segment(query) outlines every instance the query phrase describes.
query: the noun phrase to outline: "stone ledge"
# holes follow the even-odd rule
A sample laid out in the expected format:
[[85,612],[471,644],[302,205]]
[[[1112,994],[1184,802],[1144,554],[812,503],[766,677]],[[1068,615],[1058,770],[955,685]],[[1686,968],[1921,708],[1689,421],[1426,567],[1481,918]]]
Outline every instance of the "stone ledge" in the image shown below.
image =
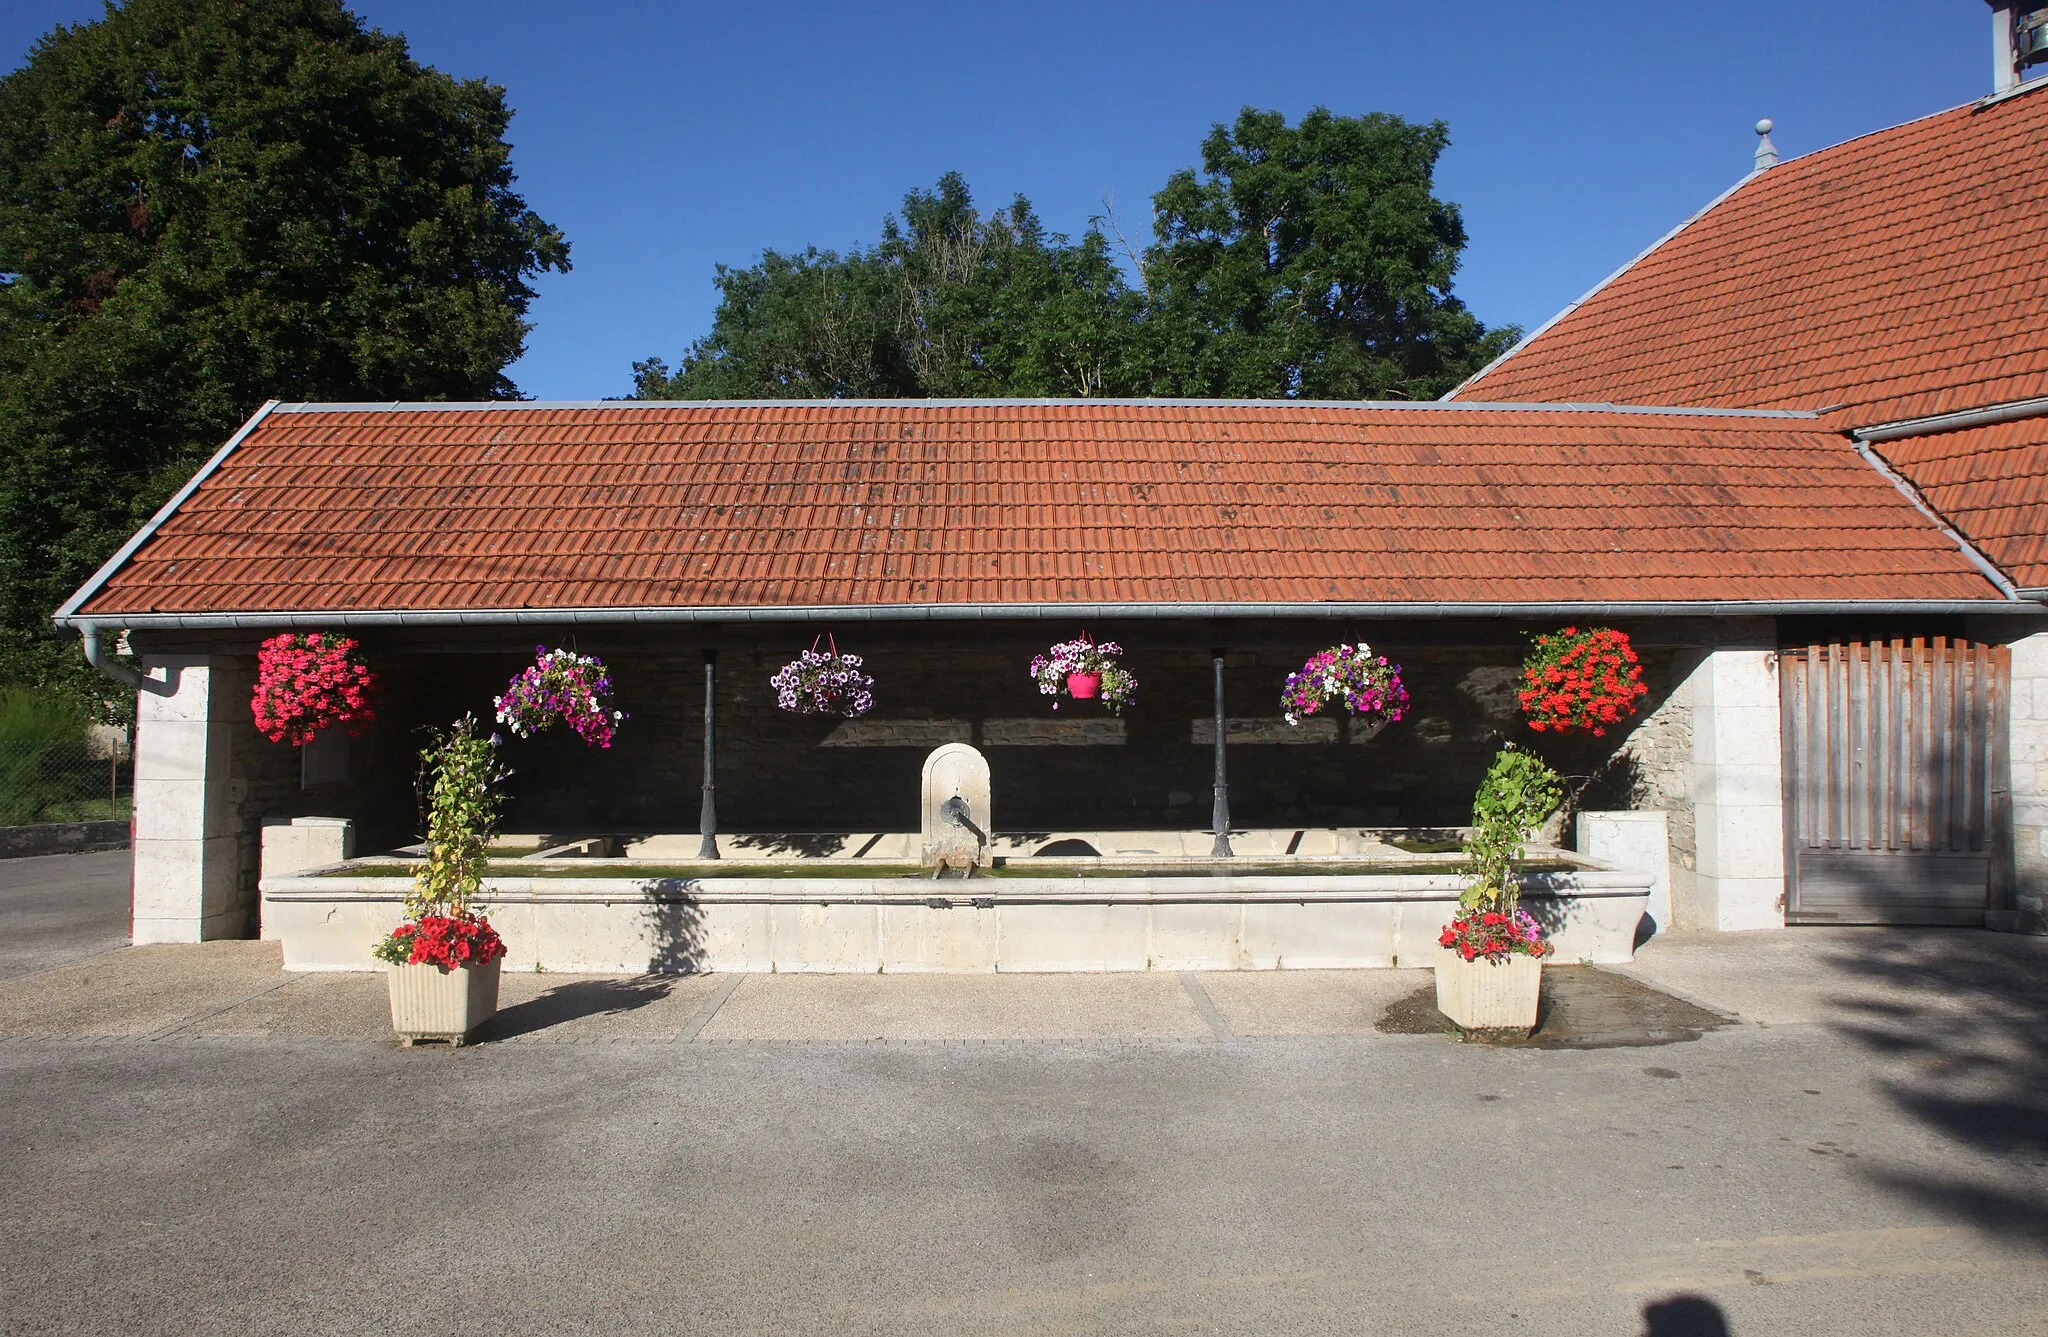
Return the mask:
[[125,819],[103,821],[43,824],[0,828],[0,858],[24,857],[129,847],[130,841],[130,822]]

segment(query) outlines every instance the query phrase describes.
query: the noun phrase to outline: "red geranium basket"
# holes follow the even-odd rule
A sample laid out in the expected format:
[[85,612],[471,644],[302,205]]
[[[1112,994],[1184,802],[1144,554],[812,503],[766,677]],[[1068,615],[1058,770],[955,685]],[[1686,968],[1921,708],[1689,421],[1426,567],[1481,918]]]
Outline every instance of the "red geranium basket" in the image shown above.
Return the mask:
[[1635,714],[1639,700],[1647,693],[1638,659],[1626,633],[1614,629],[1565,627],[1562,631],[1538,636],[1524,666],[1519,701],[1533,731],[1562,734],[1581,733],[1603,736],[1607,728]]

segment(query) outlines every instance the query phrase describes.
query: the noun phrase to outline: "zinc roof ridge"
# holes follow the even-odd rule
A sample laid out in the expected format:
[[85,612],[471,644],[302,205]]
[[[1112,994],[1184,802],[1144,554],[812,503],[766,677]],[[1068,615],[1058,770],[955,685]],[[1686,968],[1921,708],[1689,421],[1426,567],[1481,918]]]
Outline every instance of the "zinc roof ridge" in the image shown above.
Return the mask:
[[1524,412],[1797,419],[1815,419],[1819,415],[1806,410],[1540,401],[1223,399],[1173,398],[928,398],[924,399],[650,400],[473,401],[418,402],[392,401],[282,403],[272,410],[272,416],[323,413],[443,413],[517,410],[524,411],[720,409],[959,408],[1100,407],[1180,409],[1195,408],[1275,410],[1281,411],[1334,410],[1369,412]]

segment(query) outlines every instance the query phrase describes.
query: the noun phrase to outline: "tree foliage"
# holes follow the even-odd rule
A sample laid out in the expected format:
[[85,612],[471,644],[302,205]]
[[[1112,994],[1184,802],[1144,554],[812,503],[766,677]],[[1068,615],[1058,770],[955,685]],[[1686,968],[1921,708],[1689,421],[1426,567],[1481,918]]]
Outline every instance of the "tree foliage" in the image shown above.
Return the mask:
[[1143,312],[1095,229],[1076,243],[1047,232],[1021,195],[1007,209],[981,214],[959,174],[946,174],[932,192],[912,191],[873,247],[841,254],[812,248],[793,256],[770,251],[744,271],[720,266],[715,280],[722,298],[711,333],[691,347],[674,375],[659,358],[635,364],[640,398],[812,398],[1102,394],[1123,392],[1133,383],[1133,329]]
[[1457,208],[1433,195],[1433,169],[1449,138],[1441,122],[1418,126],[1386,114],[1345,118],[1319,108],[1291,128],[1278,113],[1244,110],[1233,127],[1216,126],[1203,146],[1203,169],[1177,172],[1154,198],[1154,243],[1120,266],[1098,218],[1077,241],[1046,232],[1025,199],[982,215],[958,174],[947,174],[932,192],[913,191],[871,249],[766,253],[754,267],[717,271],[721,300],[711,332],[692,346],[674,373],[658,358],[634,366],[640,398],[1103,396],[1434,398],[1492,358],[1516,332],[1486,329],[1450,292],[1465,234]]
[[460,81],[413,62],[402,39],[369,29],[335,0],[128,0],[96,22],[52,31],[0,86],[0,601],[0,674],[21,678],[52,672],[47,616],[262,400],[417,400],[510,397],[504,369],[522,350],[531,275],[568,266],[567,242],[513,190],[504,90],[481,81]]

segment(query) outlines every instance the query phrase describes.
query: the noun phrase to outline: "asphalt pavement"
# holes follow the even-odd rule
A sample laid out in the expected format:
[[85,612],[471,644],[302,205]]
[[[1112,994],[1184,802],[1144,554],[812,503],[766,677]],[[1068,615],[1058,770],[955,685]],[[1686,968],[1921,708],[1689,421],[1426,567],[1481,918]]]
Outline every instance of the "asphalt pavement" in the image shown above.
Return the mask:
[[0,859],[0,980],[124,947],[129,929],[129,851],[112,851]]
[[1626,976],[1731,1019],[1669,1043],[1502,1049],[1376,1028],[1420,974],[1345,971],[1199,977],[1143,976],[983,978],[716,976],[680,981],[507,977],[511,1026],[466,1050],[398,1050],[378,1027],[376,977],[282,975],[267,943],[133,949],[80,958],[0,983],[0,1332],[1139,1334],[1507,1333],[1704,1335],[2048,1332],[2048,942],[1992,934],[1826,931],[1654,942]]

